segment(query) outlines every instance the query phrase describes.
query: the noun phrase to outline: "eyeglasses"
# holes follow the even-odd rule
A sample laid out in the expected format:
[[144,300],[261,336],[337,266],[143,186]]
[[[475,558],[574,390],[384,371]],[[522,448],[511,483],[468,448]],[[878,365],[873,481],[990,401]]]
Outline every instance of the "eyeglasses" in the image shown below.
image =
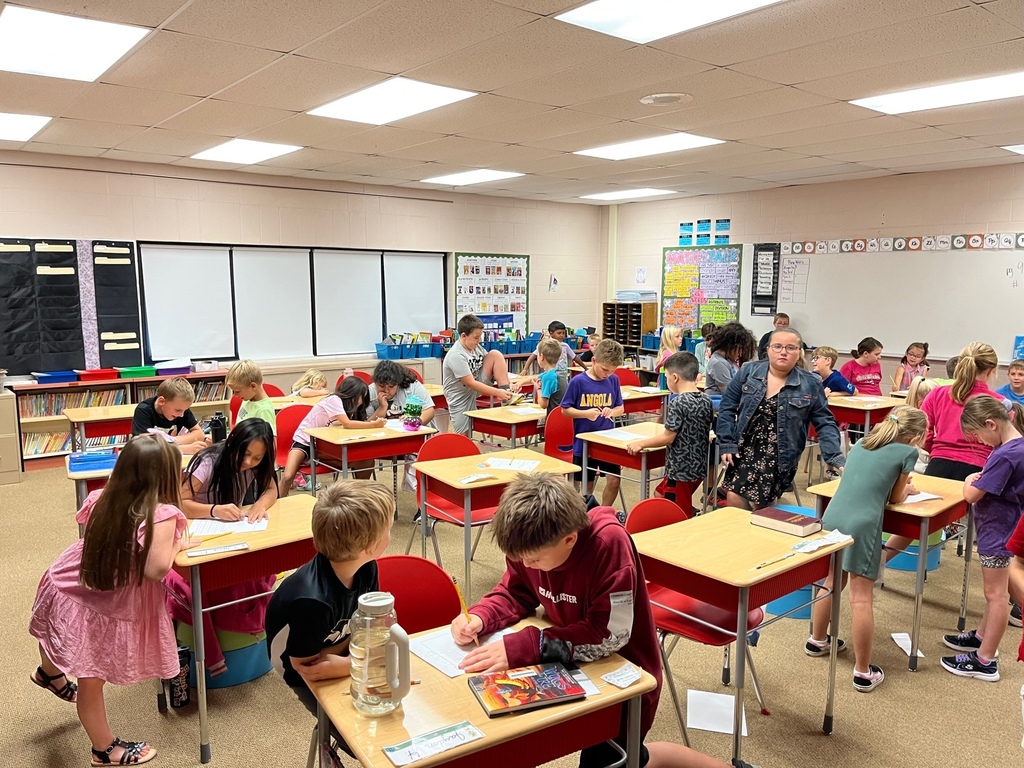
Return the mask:
[[791,353],[800,351],[800,347],[797,345],[784,345],[777,343],[769,345],[769,349],[775,352],[780,352],[784,350]]

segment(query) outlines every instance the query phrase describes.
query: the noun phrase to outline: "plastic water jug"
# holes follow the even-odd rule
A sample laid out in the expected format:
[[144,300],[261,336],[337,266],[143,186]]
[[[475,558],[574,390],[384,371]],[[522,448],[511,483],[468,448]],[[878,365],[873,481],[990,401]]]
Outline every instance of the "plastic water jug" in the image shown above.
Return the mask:
[[359,597],[357,610],[350,620],[351,698],[356,709],[365,714],[374,716],[387,714],[397,708],[410,689],[410,655],[408,634],[397,622],[392,594],[385,592],[370,592]]

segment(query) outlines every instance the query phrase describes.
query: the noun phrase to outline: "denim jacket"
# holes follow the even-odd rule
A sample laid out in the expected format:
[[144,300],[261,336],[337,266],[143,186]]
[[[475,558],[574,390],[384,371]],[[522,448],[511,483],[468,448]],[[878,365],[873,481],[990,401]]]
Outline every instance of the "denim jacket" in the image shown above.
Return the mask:
[[[838,467],[845,465],[845,457],[841,451],[838,426],[829,408],[821,383],[814,375],[796,367],[790,373],[778,396],[779,400],[777,429],[778,441],[778,463],[780,470],[787,471],[797,467],[807,439],[808,427],[813,424],[817,432],[823,458],[828,465]],[[738,453],[739,438],[746,430],[756,409],[766,394],[769,364],[767,360],[750,362],[744,365],[726,388],[720,404],[716,430],[722,453]]]

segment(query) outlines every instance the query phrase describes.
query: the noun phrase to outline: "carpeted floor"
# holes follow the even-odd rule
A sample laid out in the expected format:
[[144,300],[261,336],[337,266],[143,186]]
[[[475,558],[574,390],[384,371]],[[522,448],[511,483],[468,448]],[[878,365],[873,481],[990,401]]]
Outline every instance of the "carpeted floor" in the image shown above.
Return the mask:
[[[869,695],[851,688],[852,650],[840,656],[835,731],[830,737],[820,733],[828,660],[808,658],[801,650],[807,635],[807,622],[787,619],[764,631],[754,655],[771,716],[761,716],[749,685],[746,692],[749,735],[744,741],[744,758],[769,768],[874,768],[884,766],[1022,765],[1020,690],[1024,673],[1015,660],[1021,629],[1009,628],[1002,644],[1002,679],[998,684],[954,677],[940,668],[937,657],[948,654],[939,635],[955,630],[963,563],[950,545],[943,553],[942,567],[928,575],[922,626],[924,658],[917,673],[908,672],[906,655],[889,639],[890,632],[911,630],[913,573],[888,571],[885,588],[876,592],[876,662],[886,670],[886,683]],[[90,747],[72,706],[30,684],[28,677],[38,663],[36,645],[26,629],[36,586],[43,571],[77,535],[73,487],[61,468],[29,472],[20,485],[0,487],[0,570],[9,619],[0,628],[0,671],[9,685],[0,705],[0,765],[86,766]],[[209,694],[214,766],[304,766],[312,719],[273,672],[255,682]],[[107,687],[107,704],[112,727],[121,737],[148,740],[161,752],[155,764],[170,766],[198,765],[198,717],[195,705],[163,715],[156,713],[154,682],[127,688]],[[672,671],[680,687],[727,693],[720,682],[722,651],[682,641],[672,657]],[[474,600],[499,579],[504,562],[485,533],[474,568]],[[461,534],[451,527],[439,526],[444,565],[461,576]],[[666,691],[649,740],[679,740],[678,726]],[[411,532],[412,496],[403,492],[390,552],[402,552]],[[730,757],[730,736],[690,730],[693,747],[721,758]],[[969,626],[974,626],[982,606],[980,577],[975,560],[971,585]],[[638,500],[636,486],[627,483],[627,502]],[[576,766],[571,756],[551,765]],[[844,602],[844,624],[849,627],[848,603]],[[806,475],[799,474],[798,486],[806,486]]]

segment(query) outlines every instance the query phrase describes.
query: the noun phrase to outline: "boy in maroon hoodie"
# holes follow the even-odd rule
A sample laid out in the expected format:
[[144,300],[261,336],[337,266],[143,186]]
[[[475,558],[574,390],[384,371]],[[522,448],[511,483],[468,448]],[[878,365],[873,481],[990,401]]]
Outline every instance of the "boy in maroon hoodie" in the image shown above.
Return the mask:
[[[660,694],[662,673],[658,643],[644,577],[632,541],[610,507],[597,507],[588,514],[583,499],[563,477],[549,474],[526,474],[513,481],[503,494],[491,526],[495,541],[506,556],[508,567],[500,583],[469,610],[469,621],[461,614],[452,623],[452,634],[457,644],[468,645],[477,637],[513,625],[542,606],[552,627],[543,630],[529,626],[496,642],[473,649],[460,665],[468,672],[500,671],[545,662],[577,663],[595,660],[616,652],[656,678],[657,687],[641,697],[641,733],[645,735],[652,725]],[[641,748],[641,766],[687,768],[724,768],[726,764],[673,742],[655,742]],[[615,751],[604,743],[582,751],[580,767],[601,768],[616,762]],[[625,749],[625,727],[616,740]]]

